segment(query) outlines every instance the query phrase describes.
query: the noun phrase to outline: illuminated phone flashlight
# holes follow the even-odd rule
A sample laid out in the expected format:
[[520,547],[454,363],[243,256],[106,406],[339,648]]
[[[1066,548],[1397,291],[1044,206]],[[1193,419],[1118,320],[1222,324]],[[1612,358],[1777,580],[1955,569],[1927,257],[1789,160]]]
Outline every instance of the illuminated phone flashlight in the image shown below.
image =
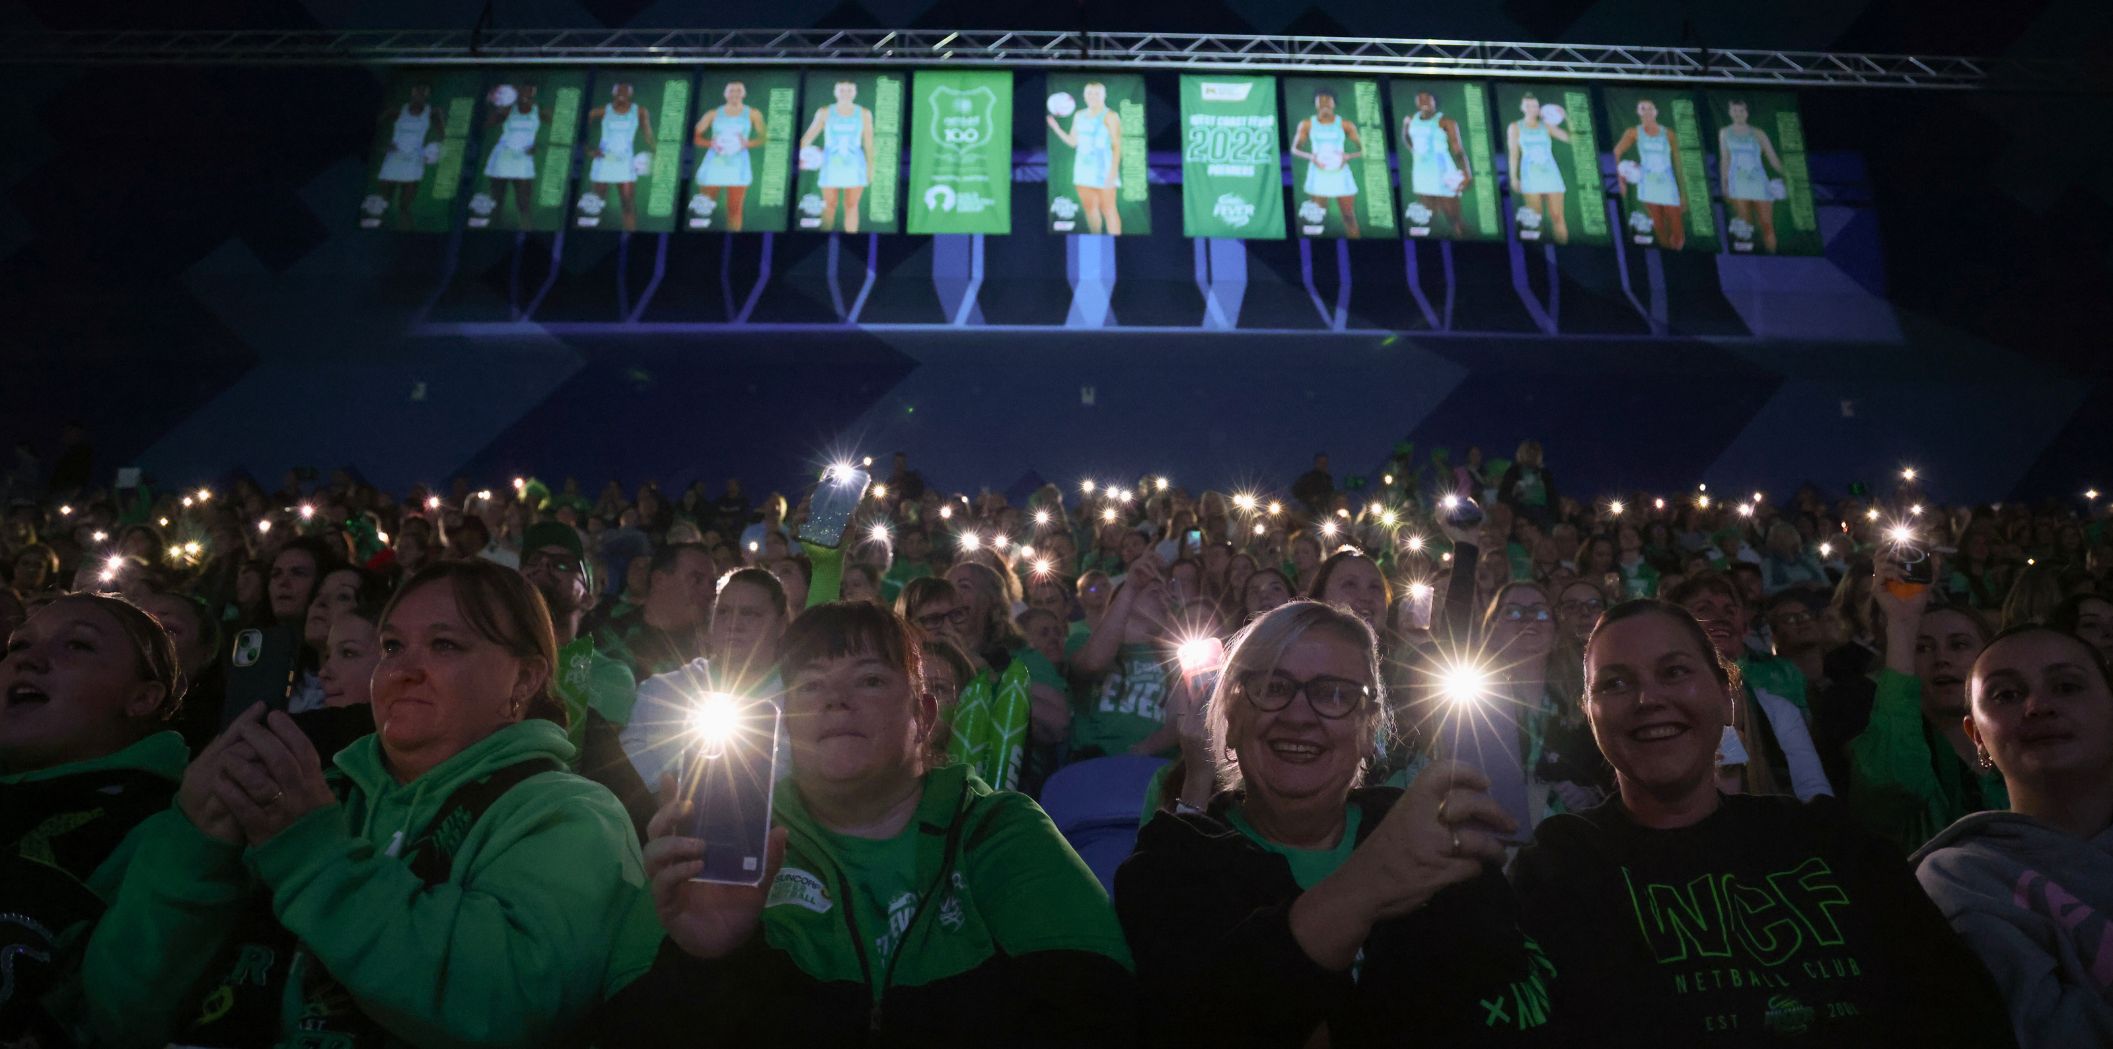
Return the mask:
[[1897,546],[1911,546],[1915,541],[1916,535],[1912,527],[1904,523],[1891,526],[1887,531],[1887,538]]
[[194,504],[194,500],[192,496],[187,495],[182,498],[181,503],[185,508],[191,508]]
[[171,545],[167,550],[167,559],[172,560],[180,560],[184,553],[183,547],[180,544],[176,545]]
[[1868,509],[1865,513],[1865,520],[1872,522],[1876,522],[1881,517],[1880,512],[1876,507]]
[[1035,523],[1039,526],[1045,526],[1049,524],[1051,520],[1051,514],[1047,509],[1036,510],[1034,517]]
[[747,544],[747,548],[750,553],[754,553],[760,551],[760,544],[756,541],[751,541]]
[[196,496],[197,501],[201,503],[209,502],[212,498],[213,494],[209,488],[201,488],[197,491]]
[[1017,549],[1016,552],[1019,557],[1025,559],[1034,559],[1036,555],[1034,548],[1030,545],[1022,543]]
[[1398,518],[1394,510],[1390,509],[1386,509],[1381,512],[1380,517],[1381,523],[1385,526],[1390,528],[1396,525]]
[[202,552],[202,544],[196,541],[190,541],[183,544],[184,551],[189,555],[196,556]]
[[1365,512],[1366,516],[1378,516],[1384,508],[1383,504],[1376,501],[1368,503]]
[[1748,503],[1742,503],[1737,505],[1737,511],[1741,517],[1751,518],[1754,513],[1754,508],[1752,504]]
[[1408,590],[1409,596],[1412,600],[1419,601],[1427,600],[1433,596],[1434,588],[1427,583],[1419,581],[1410,583]]
[[885,499],[888,493],[887,485],[878,483],[871,486],[870,492],[872,497],[876,499]]
[[973,551],[979,548],[981,544],[980,538],[974,530],[961,532],[959,539],[959,544],[963,550]]
[[1823,557],[1831,557],[1833,550],[1831,542],[1821,542],[1817,548],[1819,554]]
[[304,520],[308,520],[313,518],[316,512],[314,507],[309,504],[301,504],[298,511],[300,517]]
[[1007,549],[1010,544],[1010,540],[1005,536],[1001,534],[993,537],[991,541],[993,548],[999,551],[1003,551]]
[[1910,506],[1908,511],[1911,516],[1921,516],[1924,511],[1922,504],[1914,504]]
[[1765,495],[1763,492],[1757,491],[1751,497],[1750,502],[1757,506],[1764,501]]
[[1329,538],[1335,537],[1339,531],[1339,526],[1333,521],[1328,521],[1323,523],[1320,530],[1322,535]]
[[74,508],[70,505],[62,504],[58,510],[60,516],[71,516],[74,512]]
[[1117,511],[1112,507],[1102,510],[1101,519],[1107,523],[1115,523],[1118,519]]
[[1608,509],[1611,516],[1621,516],[1624,512],[1625,508],[1623,502],[1619,500],[1613,500],[1608,505]]
[[1653,503],[1654,509],[1662,511],[1666,508],[1666,501],[1661,497],[1659,498],[1654,498]]
[[709,759],[723,756],[728,745],[739,731],[739,705],[732,695],[722,692],[708,692],[688,712],[689,729],[694,737],[701,756]]
[[1283,510],[1282,502],[1273,500],[1266,506],[1266,512],[1272,516],[1280,515]]
[[1395,477],[1391,474],[1385,474],[1383,477],[1383,484],[1387,486],[1392,486],[1395,482]]
[[1134,493],[1130,490],[1126,488],[1120,490],[1118,498],[1123,503],[1127,504],[1133,501]]
[[525,478],[519,477],[515,477],[512,481],[512,486],[517,492],[525,489],[526,482]]
[[270,519],[264,519],[257,522],[257,528],[260,534],[268,534],[272,527]]
[[1697,508],[1706,509],[1711,505],[1710,497],[1705,494],[1699,494],[1696,501]]
[[430,510],[437,509],[440,507],[442,500],[437,496],[429,496],[426,501],[426,508]]
[[1081,488],[1082,492],[1089,495],[1093,493],[1097,487],[1096,482],[1090,479],[1086,479],[1081,482]]
[[492,497],[490,490],[480,490],[476,493],[476,497],[481,501],[490,501]]
[[125,565],[125,559],[122,555],[112,554],[106,560],[104,571],[106,575],[114,574],[122,570]]
[[864,456],[861,461],[864,468],[870,468],[874,462],[871,456]]
[[2093,488],[2088,490],[2083,494],[2087,501],[2095,501],[2101,494],[2097,489]]
[[1031,572],[1037,576],[1049,576],[1053,571],[1053,564],[1051,560],[1046,558],[1035,558],[1031,563]]
[[1706,483],[1698,483],[1697,488],[1698,492],[1707,492],[1707,487]]
[[886,524],[874,524],[869,530],[869,541],[885,545],[891,541],[891,534]]
[[1460,496],[1456,494],[1448,494],[1440,500],[1440,507],[1448,512],[1456,510],[1460,507],[1462,501]]
[[953,507],[950,503],[946,505],[942,505],[939,511],[939,515],[942,520],[949,520],[953,515]]
[[1155,478],[1154,483],[1154,487],[1156,491],[1166,491],[1169,487],[1169,479],[1163,475]]
[[1257,508],[1257,498],[1251,493],[1239,493],[1234,496],[1234,505],[1241,510],[1252,512]]
[[108,533],[99,530],[92,533],[92,541],[99,543],[105,542],[108,538]]
[[169,526],[170,522],[167,517],[158,518],[159,526],[165,528]]
[[376,535],[377,541],[386,546],[391,542],[389,535],[385,531],[377,530]]
[[1252,533],[1257,536],[1261,536],[1266,534],[1266,526],[1258,521],[1252,528]]
[[1900,476],[1903,481],[1912,482],[1917,479],[1918,473],[1914,467],[1910,466],[1906,466],[1900,471]]
[[1178,664],[1183,674],[1192,675],[1216,669],[1222,664],[1224,653],[1223,645],[1214,637],[1205,635],[1190,638],[1178,644],[1176,652]]
[[1475,663],[1463,660],[1450,663],[1439,670],[1437,681],[1441,698],[1456,704],[1467,704],[1480,701],[1490,692],[1492,677],[1488,669]]
[[1406,548],[1413,553],[1418,553],[1422,552],[1425,546],[1425,538],[1419,534],[1411,534],[1405,541]]

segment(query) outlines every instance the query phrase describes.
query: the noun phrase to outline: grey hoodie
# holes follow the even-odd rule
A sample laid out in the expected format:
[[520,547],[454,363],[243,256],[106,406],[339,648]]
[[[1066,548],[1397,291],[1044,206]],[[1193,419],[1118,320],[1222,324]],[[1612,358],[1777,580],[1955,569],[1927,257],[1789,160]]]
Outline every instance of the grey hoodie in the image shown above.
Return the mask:
[[1989,811],[1966,816],[1939,834],[1914,854],[1919,881],[1953,926],[1987,966],[2005,995],[2022,1049],[2045,1046],[2113,1046],[2113,827],[2085,841],[2012,811]]

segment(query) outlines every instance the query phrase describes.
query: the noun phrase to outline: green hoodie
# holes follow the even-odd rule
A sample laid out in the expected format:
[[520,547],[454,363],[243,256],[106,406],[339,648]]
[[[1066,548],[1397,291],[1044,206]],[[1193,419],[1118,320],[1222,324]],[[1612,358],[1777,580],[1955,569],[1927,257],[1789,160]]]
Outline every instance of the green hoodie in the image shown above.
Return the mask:
[[[191,989],[223,975],[206,971],[252,891],[266,890],[279,923],[303,943],[300,960],[318,962],[353,997],[355,1006],[403,1045],[535,1045],[563,1039],[600,999],[648,968],[661,937],[628,819],[616,799],[600,786],[558,770],[533,776],[502,795],[455,845],[448,881],[430,887],[392,852],[416,838],[456,787],[541,756],[565,764],[574,754],[562,728],[532,719],[502,728],[408,784],[398,784],[386,767],[377,736],[367,736],[338,755],[334,764],[349,784],[343,803],[314,810],[262,845],[245,851],[205,836],[176,809],[155,819],[135,869],[153,872],[129,879],[92,941],[85,965],[96,1040],[113,1045],[161,1045],[186,1021]],[[298,1043],[300,1012],[298,972],[290,987],[282,1044]]]
[[[31,772],[0,774],[0,789],[46,783],[79,775],[86,780],[99,780],[111,774],[140,773],[167,780],[172,786],[180,781],[190,754],[181,735],[172,731],[156,732],[117,752],[102,757]],[[138,835],[128,834],[89,872],[74,872],[98,898],[108,901],[114,896],[140,840]],[[76,815],[68,813],[54,819],[67,819],[68,826],[52,826],[49,820],[28,832],[14,846],[20,855],[29,860],[56,864],[53,841],[79,825]]]
[[1904,853],[1912,853],[1956,821],[1973,812],[2010,807],[2007,792],[2000,773],[1978,771],[1959,759],[1945,740],[1929,727],[1921,706],[1919,679],[1887,668],[1880,671],[1868,727],[1848,745],[1851,774],[1849,809],[1871,830],[1890,841]]

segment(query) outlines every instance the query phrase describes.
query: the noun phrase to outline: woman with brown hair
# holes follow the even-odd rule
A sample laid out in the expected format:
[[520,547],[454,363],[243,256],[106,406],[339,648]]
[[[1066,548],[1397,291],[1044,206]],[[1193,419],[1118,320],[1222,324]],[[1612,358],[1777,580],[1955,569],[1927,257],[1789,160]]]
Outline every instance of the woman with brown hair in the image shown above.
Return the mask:
[[[656,942],[636,840],[621,804],[604,788],[564,770],[574,753],[550,684],[556,646],[546,606],[519,573],[480,559],[433,564],[408,580],[382,612],[372,698],[376,731],[345,749],[329,770],[290,717],[254,706],[202,753],[186,774],[175,806],[142,828],[141,863],[89,945],[85,968],[94,1038],[112,1044],[248,1045],[328,1036],[421,1044],[543,1044],[567,1039],[604,992],[648,967]],[[198,989],[215,1008],[200,1009]]]

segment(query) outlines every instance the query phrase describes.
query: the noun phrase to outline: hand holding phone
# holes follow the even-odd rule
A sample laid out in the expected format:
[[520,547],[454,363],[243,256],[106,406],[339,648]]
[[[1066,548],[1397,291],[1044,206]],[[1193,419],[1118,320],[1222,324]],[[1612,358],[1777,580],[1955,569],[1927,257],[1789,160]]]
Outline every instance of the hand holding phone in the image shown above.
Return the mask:
[[767,865],[780,714],[774,703],[712,691],[698,698],[688,720],[691,744],[683,759],[678,789],[687,806],[679,830],[684,836],[704,842],[704,853],[690,879],[733,885],[757,885],[763,880]]
[[1521,729],[1516,706],[1487,675],[1451,673],[1439,701],[1445,704],[1438,733],[1439,757],[1473,768],[1487,781],[1486,794],[1508,818],[1513,827],[1508,830],[1492,825],[1485,829],[1502,837],[1506,844],[1522,844],[1531,831],[1528,797],[1528,770],[1524,767]]
[[760,926],[761,914],[784,859],[787,829],[777,827],[767,835],[764,877],[753,885],[721,884],[693,879],[692,874],[701,868],[708,847],[704,841],[680,835],[692,803],[684,798],[674,775],[663,776],[660,793],[663,803],[649,825],[649,840],[644,850],[644,864],[661,924],[675,943],[691,955],[708,960],[726,957],[748,941]]
[[833,549],[841,545],[844,533],[870,485],[870,475],[855,467],[839,464],[828,469],[811,497],[809,513],[797,534],[801,542]]

